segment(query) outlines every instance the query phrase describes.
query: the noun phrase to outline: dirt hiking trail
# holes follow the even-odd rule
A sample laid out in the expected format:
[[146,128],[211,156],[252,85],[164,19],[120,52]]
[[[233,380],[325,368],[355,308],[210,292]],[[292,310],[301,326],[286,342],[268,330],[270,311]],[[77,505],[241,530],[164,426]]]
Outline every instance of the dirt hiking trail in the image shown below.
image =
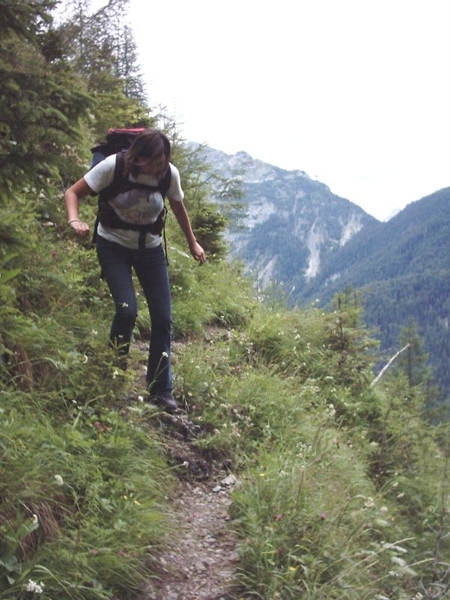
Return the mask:
[[178,466],[179,480],[175,496],[169,499],[176,520],[176,530],[167,541],[167,548],[156,557],[159,581],[154,592],[155,582],[142,595],[142,600],[237,600],[242,597],[233,586],[233,578],[239,558],[237,551],[237,539],[230,527],[228,511],[231,501],[230,494],[237,483],[236,477],[228,472],[221,464],[213,460],[207,461],[191,442],[195,437],[198,426],[191,422],[186,414],[181,413],[177,415],[164,415],[161,419],[164,440],[167,450],[169,462]]

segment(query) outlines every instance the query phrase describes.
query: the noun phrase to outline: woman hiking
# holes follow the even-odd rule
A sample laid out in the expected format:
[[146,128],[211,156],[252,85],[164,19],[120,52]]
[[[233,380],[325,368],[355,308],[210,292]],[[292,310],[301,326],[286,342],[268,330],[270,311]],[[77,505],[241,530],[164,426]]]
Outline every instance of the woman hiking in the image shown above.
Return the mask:
[[[65,192],[65,200],[69,226],[81,237],[89,235],[89,226],[79,218],[79,206],[81,198],[99,193],[99,211],[97,232],[95,236],[97,254],[103,276],[112,295],[115,305],[115,312],[110,333],[110,342],[121,357],[128,354],[132,333],[137,316],[137,302],[132,276],[133,269],[143,289],[150,314],[151,330],[147,371],[147,386],[150,401],[169,412],[175,412],[179,407],[172,394],[171,351],[172,311],[167,262],[162,243],[162,231],[164,215],[164,194],[168,198],[170,206],[186,238],[191,254],[202,265],[206,257],[203,249],[196,240],[183,200],[184,196],[178,170],[171,162],[171,145],[165,134],[158,130],[148,129],[138,134],[126,152],[109,156],[95,166]],[[118,168],[122,183],[118,186],[115,182]]]

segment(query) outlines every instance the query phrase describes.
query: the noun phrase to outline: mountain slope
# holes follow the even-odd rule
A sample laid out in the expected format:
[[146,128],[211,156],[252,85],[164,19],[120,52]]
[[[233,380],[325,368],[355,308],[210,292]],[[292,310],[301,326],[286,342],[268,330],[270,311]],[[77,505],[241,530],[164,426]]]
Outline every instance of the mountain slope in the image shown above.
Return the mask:
[[304,291],[302,298],[307,299],[319,296],[323,301],[328,300],[345,285],[359,288],[367,284],[394,278],[422,275],[430,269],[435,273],[450,269],[450,188],[446,188],[409,205],[388,222],[371,224],[352,238],[342,249],[330,256],[310,286]]
[[242,183],[243,193],[242,203],[243,211],[239,219],[231,223],[227,235],[233,258],[241,259],[256,278],[260,287],[265,288],[272,284],[280,285],[284,283],[301,291],[320,271],[323,261],[346,243],[359,231],[369,225],[375,225],[377,221],[351,202],[332,193],[328,187],[322,183],[311,179],[303,171],[287,171],[252,158],[243,151],[231,156],[205,146],[201,152],[206,161],[224,177],[238,177]]

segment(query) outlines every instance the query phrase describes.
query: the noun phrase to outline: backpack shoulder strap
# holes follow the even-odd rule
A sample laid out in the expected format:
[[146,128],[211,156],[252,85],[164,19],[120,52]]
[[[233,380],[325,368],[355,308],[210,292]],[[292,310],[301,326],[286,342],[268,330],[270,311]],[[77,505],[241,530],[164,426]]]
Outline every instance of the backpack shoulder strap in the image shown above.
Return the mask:
[[167,170],[162,179],[158,182],[158,186],[163,198],[166,196],[169,189],[170,188],[171,180],[172,175],[170,165],[169,165]]
[[[124,159],[125,151],[122,151],[116,154],[116,160],[112,183],[104,189],[100,191],[98,199],[98,209],[101,210],[102,205],[108,202],[108,200],[118,194],[126,183],[126,179],[123,177]],[[97,236],[97,232],[99,221],[99,213],[97,213],[92,240],[95,244]]]
[[127,181],[123,174],[125,156],[126,150],[122,150],[116,154],[116,159],[112,183],[106,188],[108,191],[108,196],[111,198],[118,194],[121,188]]

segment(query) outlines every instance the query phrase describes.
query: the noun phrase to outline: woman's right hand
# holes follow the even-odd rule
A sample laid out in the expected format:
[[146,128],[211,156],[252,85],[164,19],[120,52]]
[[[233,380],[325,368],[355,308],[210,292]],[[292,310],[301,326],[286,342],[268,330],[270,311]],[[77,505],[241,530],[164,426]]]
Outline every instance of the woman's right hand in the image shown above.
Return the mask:
[[90,228],[88,224],[78,219],[74,219],[76,220],[72,220],[69,224],[70,226],[75,232],[79,237],[86,237],[89,233]]
[[66,190],[64,195],[68,219],[68,224],[75,232],[80,237],[86,237],[89,233],[89,225],[78,218],[79,212],[79,200],[93,192],[82,177],[76,183]]

